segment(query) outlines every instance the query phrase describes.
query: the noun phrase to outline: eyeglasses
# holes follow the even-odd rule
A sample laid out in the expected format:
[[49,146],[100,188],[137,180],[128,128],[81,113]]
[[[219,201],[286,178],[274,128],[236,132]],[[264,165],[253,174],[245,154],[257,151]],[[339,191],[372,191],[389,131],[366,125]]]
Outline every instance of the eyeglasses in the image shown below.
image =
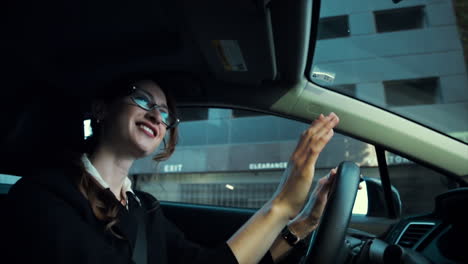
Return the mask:
[[135,104],[146,111],[150,111],[156,108],[160,114],[162,121],[166,126],[167,130],[168,129],[178,126],[177,125],[181,121],[168,111],[167,107],[158,105],[153,101],[152,97],[149,93],[142,89],[140,89],[136,86],[131,86],[131,92],[130,97]]

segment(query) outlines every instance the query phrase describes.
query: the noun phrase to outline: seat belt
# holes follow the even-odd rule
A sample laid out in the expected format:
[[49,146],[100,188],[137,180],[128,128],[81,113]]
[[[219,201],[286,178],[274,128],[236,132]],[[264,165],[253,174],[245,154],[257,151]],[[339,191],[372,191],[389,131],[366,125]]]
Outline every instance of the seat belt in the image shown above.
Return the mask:
[[137,221],[138,225],[137,228],[137,232],[135,246],[133,250],[133,253],[132,257],[133,261],[137,264],[147,264],[148,257],[147,256],[147,252],[146,223],[145,210],[138,198],[135,194],[134,198],[138,201],[139,205],[135,208],[137,217]]

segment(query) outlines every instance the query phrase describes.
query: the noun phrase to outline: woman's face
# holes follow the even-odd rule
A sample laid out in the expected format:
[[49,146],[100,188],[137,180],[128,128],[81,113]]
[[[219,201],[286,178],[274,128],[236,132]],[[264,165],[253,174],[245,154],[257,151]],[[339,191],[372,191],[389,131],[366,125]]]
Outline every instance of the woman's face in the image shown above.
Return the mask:
[[[123,154],[138,158],[149,155],[155,151],[163,139],[166,133],[166,126],[161,120],[161,115],[158,109],[154,109],[147,111],[140,107],[128,96],[108,106],[104,120],[104,128],[102,141],[110,145],[108,146]],[[134,84],[138,89],[147,94],[153,102],[160,106],[166,111],[168,111],[167,103],[165,95],[159,86],[152,81],[144,80]]]

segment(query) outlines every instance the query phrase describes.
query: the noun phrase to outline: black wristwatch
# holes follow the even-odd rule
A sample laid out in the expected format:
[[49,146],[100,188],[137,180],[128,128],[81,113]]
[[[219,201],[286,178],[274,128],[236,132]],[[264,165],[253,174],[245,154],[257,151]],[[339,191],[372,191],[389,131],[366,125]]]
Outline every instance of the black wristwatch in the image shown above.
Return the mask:
[[301,240],[299,237],[294,234],[289,230],[288,226],[285,226],[281,232],[281,236],[283,237],[290,246],[295,247]]

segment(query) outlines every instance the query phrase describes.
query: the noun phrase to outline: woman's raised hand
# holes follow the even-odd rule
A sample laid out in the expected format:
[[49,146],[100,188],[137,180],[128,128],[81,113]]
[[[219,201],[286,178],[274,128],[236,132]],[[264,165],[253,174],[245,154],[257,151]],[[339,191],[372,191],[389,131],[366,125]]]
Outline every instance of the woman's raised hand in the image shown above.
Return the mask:
[[321,114],[311,125],[307,130],[303,132],[298,144],[289,161],[288,167],[284,173],[282,180],[273,198],[274,204],[280,208],[286,214],[289,219],[293,219],[302,209],[312,184],[314,176],[315,165],[319,155],[325,146],[330,140],[334,133],[333,129],[339,123],[339,119],[336,114],[332,113],[327,116]]
[[313,181],[314,176],[315,164],[320,153],[333,135],[333,129],[339,122],[339,118],[333,113],[327,116],[320,115],[302,135],[296,148],[289,161],[288,166],[283,175],[282,181],[272,199],[256,212],[227,242],[232,251],[239,263],[258,263],[269,249],[274,260],[280,259],[290,247],[282,237],[278,235],[287,223],[298,215],[304,204]]

